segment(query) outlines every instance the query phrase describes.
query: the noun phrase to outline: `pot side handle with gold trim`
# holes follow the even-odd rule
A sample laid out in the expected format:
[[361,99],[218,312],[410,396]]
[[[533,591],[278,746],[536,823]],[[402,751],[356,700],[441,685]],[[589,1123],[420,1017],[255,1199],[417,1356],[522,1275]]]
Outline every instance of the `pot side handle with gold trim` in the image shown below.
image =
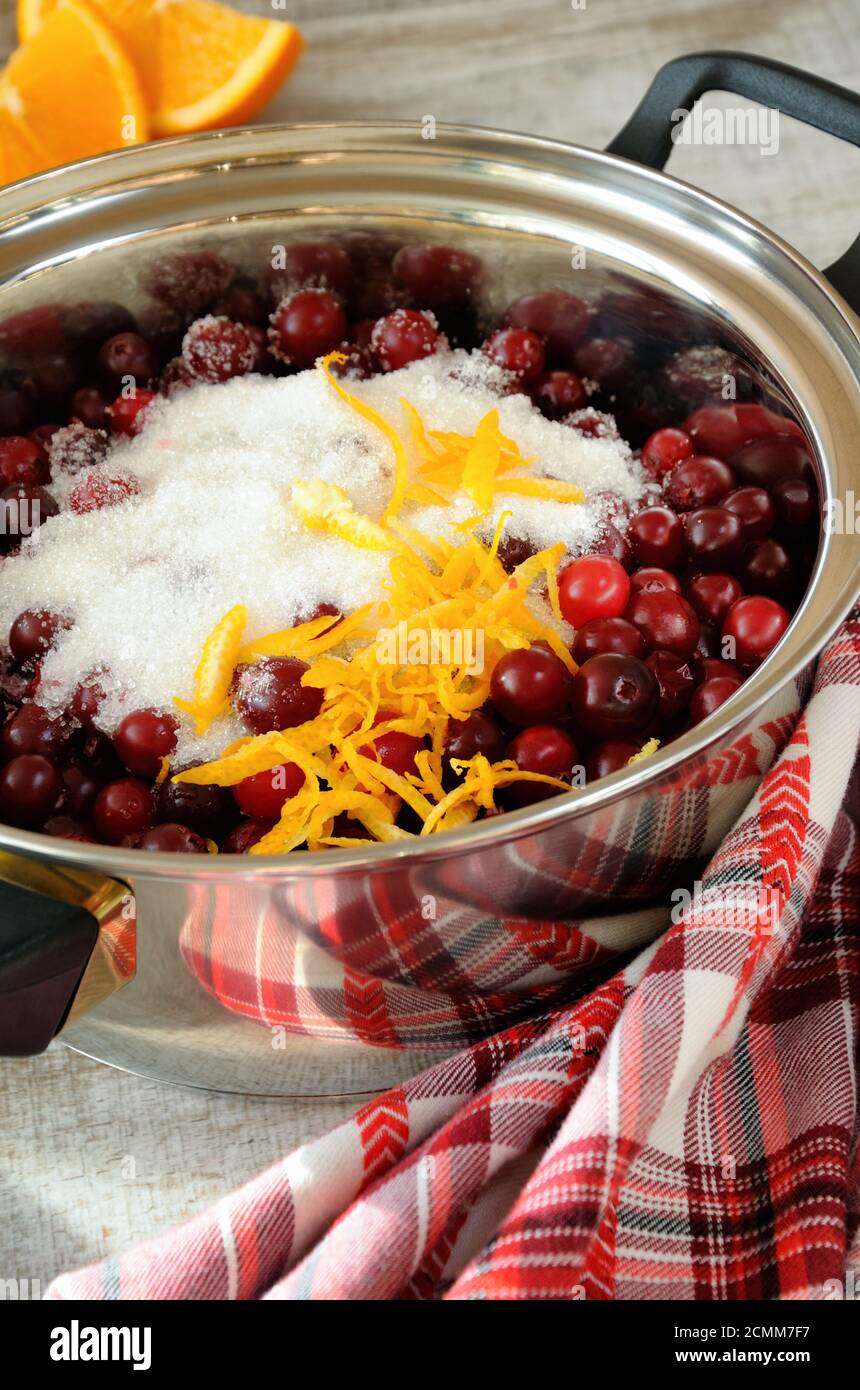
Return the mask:
[[0,851],[0,1055],[24,1057],[42,1052],[67,1023],[95,1006],[134,976],[136,965],[136,926],[133,895],[127,885],[99,874],[33,860]]

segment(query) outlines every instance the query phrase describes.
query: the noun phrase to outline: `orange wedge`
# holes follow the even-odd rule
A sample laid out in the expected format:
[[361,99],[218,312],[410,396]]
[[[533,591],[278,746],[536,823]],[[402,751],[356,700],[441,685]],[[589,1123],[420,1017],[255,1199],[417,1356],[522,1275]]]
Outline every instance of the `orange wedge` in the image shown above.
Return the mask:
[[[292,24],[243,15],[213,0],[91,0],[105,21],[113,28],[137,70],[151,111],[152,134],[158,136],[181,134],[241,123],[252,118],[269,100],[289,74],[303,49],[302,35]],[[22,41],[37,33],[58,4],[66,0],[18,0],[18,30]]]
[[14,52],[0,75],[0,106],[13,133],[22,137],[15,147],[13,166],[18,177],[29,158],[28,173],[148,139],[149,125],[146,104],[134,69],[112,31],[86,0],[60,0],[37,33]]
[[50,165],[51,159],[37,144],[30,135],[26,127],[19,121],[4,107],[0,107],[0,184],[5,184],[28,176]]

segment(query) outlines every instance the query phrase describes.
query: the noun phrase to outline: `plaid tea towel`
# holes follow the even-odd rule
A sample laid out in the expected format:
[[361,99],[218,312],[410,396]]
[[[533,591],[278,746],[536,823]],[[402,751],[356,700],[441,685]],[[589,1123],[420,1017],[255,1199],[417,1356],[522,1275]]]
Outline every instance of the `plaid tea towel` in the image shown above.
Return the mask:
[[685,902],[668,911],[662,933],[620,968],[617,961],[588,993],[508,1026],[359,1108],[346,1124],[302,1148],[189,1223],[127,1253],[57,1279],[46,1294],[51,1299],[792,1299],[848,1297],[860,1275],[860,1153],[856,1075],[860,989],[860,802],[855,761],[860,731],[860,619],[846,621],[820,659],[813,693],[786,746]]

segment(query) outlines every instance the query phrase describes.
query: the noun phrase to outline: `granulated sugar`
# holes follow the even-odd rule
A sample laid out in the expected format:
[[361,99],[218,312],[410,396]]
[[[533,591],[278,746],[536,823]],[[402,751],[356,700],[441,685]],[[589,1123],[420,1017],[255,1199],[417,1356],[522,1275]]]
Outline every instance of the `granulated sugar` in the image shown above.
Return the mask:
[[[245,376],[221,385],[199,385],[152,404],[140,436],[114,445],[103,467],[128,471],[141,481],[141,495],[122,504],[81,515],[65,510],[45,523],[40,536],[3,564],[0,624],[5,630],[26,607],[43,607],[69,614],[74,623],[44,659],[38,699],[49,707],[63,707],[81,676],[99,666],[107,696],[98,721],[109,733],[132,708],[171,706],[174,695],[190,696],[202,644],[217,621],[239,600],[248,606],[247,638],[289,626],[326,601],[345,613],[379,596],[389,557],[305,528],[292,513],[290,483],[301,478],[318,478],[344,487],[358,510],[378,520],[389,498],[393,479],[392,450],[379,431],[340,401],[319,370],[284,378]],[[586,503],[564,505],[526,497],[503,497],[483,529],[488,535],[503,508],[514,513],[505,530],[540,547],[562,541],[574,555],[594,542],[612,497],[634,501],[645,482],[625,443],[609,435],[592,439],[543,418],[524,395],[500,395],[505,378],[480,355],[448,352],[367,382],[348,381],[347,386],[409,438],[401,397],[411,400],[429,429],[471,434],[486,411],[498,407],[502,432],[516,441],[524,457],[535,457],[534,473],[576,483],[586,492]],[[455,536],[452,527],[475,511],[465,494],[450,507],[404,507],[403,519],[431,534]],[[179,760],[212,756],[243,729],[225,716],[199,741],[184,718],[177,754]],[[68,487],[57,480],[57,499],[65,503]]]

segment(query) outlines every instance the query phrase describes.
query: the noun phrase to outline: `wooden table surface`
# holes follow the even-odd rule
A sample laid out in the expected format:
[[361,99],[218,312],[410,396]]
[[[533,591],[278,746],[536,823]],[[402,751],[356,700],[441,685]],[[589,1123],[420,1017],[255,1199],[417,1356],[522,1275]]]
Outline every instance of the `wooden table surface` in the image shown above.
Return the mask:
[[[747,50],[797,64],[850,87],[860,88],[860,14],[853,0],[732,0],[588,0],[584,9],[556,0],[293,0],[289,15],[304,28],[309,47],[294,77],[265,114],[265,119],[295,121],[382,118],[468,122],[531,132],[602,148],[618,130],[661,63],[680,53],[715,47]],[[111,1254],[184,1218],[250,1177],[302,1140],[336,1123],[352,1110],[352,1101],[264,1101],[180,1090],[117,1073],[54,1046],[40,1059],[0,1063],[0,1277],[48,1281],[59,1271]],[[820,265],[847,247],[860,225],[860,152],[785,120],[780,126],[780,153],[769,159],[745,147],[677,147],[671,172],[733,202],[778,231]],[[8,0],[0,17],[0,59],[15,42]],[[267,0],[241,0],[241,8],[258,15],[272,12]]]

